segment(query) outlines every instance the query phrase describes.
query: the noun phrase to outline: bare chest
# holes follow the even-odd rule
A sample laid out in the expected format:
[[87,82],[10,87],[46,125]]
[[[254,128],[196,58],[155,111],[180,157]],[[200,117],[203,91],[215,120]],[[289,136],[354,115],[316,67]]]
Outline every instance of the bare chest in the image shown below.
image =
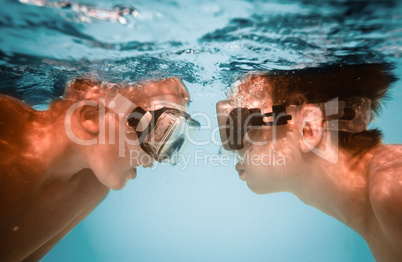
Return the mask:
[[72,180],[55,182],[39,186],[31,183],[27,186],[9,184],[7,188],[0,188],[0,211],[2,215],[0,217],[0,253],[1,257],[8,257],[12,260],[26,257],[38,250],[49,245],[53,246],[58,241],[89,214],[107,195],[108,189],[99,183],[98,181],[88,169],[77,174]]
[[400,248],[402,245],[402,236],[400,231],[394,234],[390,235],[385,235],[380,229],[377,231],[372,231],[370,235],[364,238],[371,250],[373,255],[377,261],[391,262],[395,261],[396,262],[402,261],[402,251]]

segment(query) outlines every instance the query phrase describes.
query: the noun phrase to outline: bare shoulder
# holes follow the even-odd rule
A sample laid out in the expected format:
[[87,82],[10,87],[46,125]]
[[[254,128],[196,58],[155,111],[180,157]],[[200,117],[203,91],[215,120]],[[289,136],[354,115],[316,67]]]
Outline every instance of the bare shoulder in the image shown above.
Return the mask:
[[373,156],[370,164],[369,173],[369,185],[370,199],[373,210],[383,228],[395,232],[402,232],[402,145],[382,145],[373,151]]
[[32,107],[29,106],[20,100],[16,98],[9,96],[1,94],[0,95],[0,108],[3,110],[9,111],[10,112],[12,110],[20,110],[15,112],[20,112],[21,110],[28,111],[33,111]]
[[14,121],[17,125],[17,121],[21,120],[20,118],[22,117],[27,120],[29,120],[29,116],[31,116],[35,111],[34,109],[21,101],[15,98],[9,96],[3,95],[0,94],[0,124],[4,126],[1,127],[5,128],[9,127],[9,124],[12,124]]
[[0,154],[8,154],[10,150],[15,149],[21,148],[24,139],[24,135],[27,123],[32,120],[35,111],[29,106],[25,104],[21,101],[15,98],[4,95],[0,95]]
[[383,180],[385,182],[389,180],[402,179],[402,145],[380,145],[373,151],[373,155],[370,164],[370,179],[374,179],[378,182]]

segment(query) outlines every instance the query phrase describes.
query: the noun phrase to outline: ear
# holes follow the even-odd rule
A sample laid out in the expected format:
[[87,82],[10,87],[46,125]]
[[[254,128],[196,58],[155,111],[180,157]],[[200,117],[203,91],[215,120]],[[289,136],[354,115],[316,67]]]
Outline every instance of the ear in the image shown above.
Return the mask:
[[93,106],[85,105],[79,109],[78,110],[78,120],[80,125],[86,130],[91,133],[96,134],[99,132],[99,118],[100,108],[97,106]]
[[301,151],[306,153],[317,147],[321,141],[323,137],[323,114],[319,107],[312,105],[304,105],[301,110],[301,137],[299,142]]

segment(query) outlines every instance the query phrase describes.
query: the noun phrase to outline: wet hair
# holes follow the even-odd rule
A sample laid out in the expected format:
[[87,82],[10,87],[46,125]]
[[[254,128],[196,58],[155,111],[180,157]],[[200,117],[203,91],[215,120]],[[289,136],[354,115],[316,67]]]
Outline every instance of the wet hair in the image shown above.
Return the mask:
[[126,97],[131,100],[135,100],[135,94],[138,94],[141,85],[139,83],[130,86],[126,84],[122,83],[113,83],[104,81],[102,82],[96,79],[92,78],[77,78],[68,82],[63,98],[66,100],[71,100],[75,101],[82,100],[90,100],[97,101],[101,98],[110,98],[114,96],[117,92],[122,93]]
[[164,80],[150,79],[141,82],[129,83],[113,83],[105,81],[100,81],[93,78],[77,78],[68,82],[63,98],[64,101],[74,101],[87,100],[98,101],[102,98],[108,101],[114,97],[118,92],[136,105],[149,106],[152,100],[163,102],[172,98],[172,97],[176,97],[186,101],[187,104],[189,100],[189,93],[180,79],[172,77],[173,78],[162,79]]
[[[390,84],[396,81],[396,77],[391,73],[392,67],[387,64],[364,64],[360,65],[335,65],[318,68],[310,68],[295,70],[277,70],[266,73],[261,77],[266,78],[269,85],[268,90],[273,100],[273,104],[300,105],[306,103],[322,103],[337,98],[341,101],[353,97],[365,97],[371,99],[371,111],[373,115],[378,115],[383,99],[387,97],[387,91],[389,90]],[[382,134],[380,130],[376,129],[369,129],[359,133],[339,132],[339,143],[342,148],[358,153],[365,149],[369,149],[379,144],[382,138]]]
[[90,88],[93,88],[94,86],[98,86],[102,83],[96,79],[86,78],[78,78],[73,80],[70,83],[71,88],[73,88],[78,91],[86,91]]
[[77,100],[90,99],[99,96],[99,93],[102,88],[101,87],[102,83],[96,79],[90,78],[78,78],[72,80],[68,82],[63,98],[69,100]]

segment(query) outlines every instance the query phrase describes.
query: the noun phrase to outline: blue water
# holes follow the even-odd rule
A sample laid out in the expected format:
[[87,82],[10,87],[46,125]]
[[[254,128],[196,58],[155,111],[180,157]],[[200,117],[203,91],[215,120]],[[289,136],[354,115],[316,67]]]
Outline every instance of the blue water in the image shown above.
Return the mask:
[[[311,0],[287,1],[199,1],[91,0],[75,2],[111,11],[116,4],[130,5],[138,9],[139,14],[125,17],[126,23],[93,18],[77,9],[40,6],[23,4],[16,0],[0,0],[0,92],[14,96],[39,109],[46,109],[48,102],[62,94],[66,83],[71,77],[92,76],[106,81],[131,82],[149,78],[181,77],[193,98],[188,111],[192,114],[206,112],[212,122],[197,116],[206,129],[201,130],[198,139],[208,140],[217,124],[214,117],[216,101],[224,98],[230,83],[243,74],[253,70],[288,69],[339,63],[386,62],[395,65],[394,74],[402,77],[402,5],[397,1],[315,1]],[[125,189],[111,192],[105,201],[54,248],[42,261],[373,261],[370,251],[361,237],[338,221],[306,205],[290,194],[256,195],[249,191],[245,183],[238,179],[233,163],[223,166],[195,161],[196,150],[202,150],[202,154],[217,154],[220,146],[213,144],[190,148],[191,160],[189,166],[158,166],[154,169],[139,169],[137,178],[129,183]],[[391,89],[391,98],[374,124],[382,129],[385,143],[400,143],[402,92],[402,82],[398,81]]]

